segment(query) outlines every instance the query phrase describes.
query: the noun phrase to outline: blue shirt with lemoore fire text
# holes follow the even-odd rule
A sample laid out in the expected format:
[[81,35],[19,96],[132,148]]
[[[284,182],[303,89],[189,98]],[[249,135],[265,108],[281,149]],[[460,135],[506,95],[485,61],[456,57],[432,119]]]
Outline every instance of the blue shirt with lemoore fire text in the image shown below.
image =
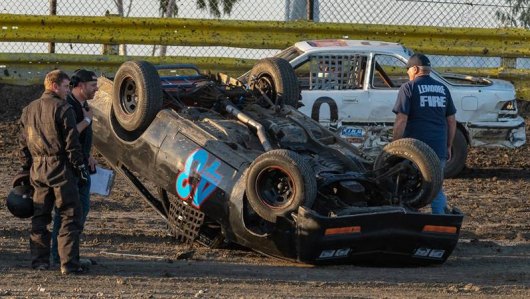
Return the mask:
[[409,115],[403,137],[419,139],[427,144],[435,151],[439,158],[443,160],[447,159],[447,124],[446,117],[456,113],[456,109],[449,91],[447,87],[441,83],[427,75],[417,77],[413,80],[406,83],[401,86],[393,111],[395,113],[401,113]]

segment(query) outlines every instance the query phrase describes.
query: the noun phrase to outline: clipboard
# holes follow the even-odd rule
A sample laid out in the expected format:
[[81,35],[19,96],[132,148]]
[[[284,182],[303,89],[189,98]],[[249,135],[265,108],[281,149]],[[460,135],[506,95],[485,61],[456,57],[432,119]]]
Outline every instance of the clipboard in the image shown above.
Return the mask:
[[90,194],[98,194],[104,196],[108,196],[110,193],[114,183],[115,173],[113,170],[104,168],[96,165],[96,173],[90,175],[91,179]]

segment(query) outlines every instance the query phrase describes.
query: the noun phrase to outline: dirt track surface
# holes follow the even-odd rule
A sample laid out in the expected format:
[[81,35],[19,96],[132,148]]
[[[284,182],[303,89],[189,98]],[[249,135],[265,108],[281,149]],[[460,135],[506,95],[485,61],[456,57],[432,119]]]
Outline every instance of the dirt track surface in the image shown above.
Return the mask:
[[[466,214],[459,244],[447,262],[443,266],[421,267],[372,267],[352,265],[313,267],[283,261],[241,249],[210,250],[196,245],[192,258],[182,259],[190,249],[167,236],[165,222],[119,177],[109,198],[93,196],[91,210],[81,247],[81,255],[97,260],[88,275],[62,277],[57,268],[40,272],[30,269],[29,242],[29,220],[18,219],[10,215],[4,204],[11,180],[19,165],[15,157],[17,126],[15,121],[25,103],[13,99],[34,99],[39,93],[38,88],[18,88],[0,85],[0,240],[0,298],[48,297],[57,298],[85,297],[164,298],[170,297],[199,298],[276,298],[280,297],[319,298],[345,297],[362,298],[500,297],[530,298],[530,149],[528,145],[516,150],[494,149],[471,149],[467,163],[468,167],[458,178],[446,180],[444,185],[451,205],[459,207]],[[530,121],[526,130],[530,132]]]

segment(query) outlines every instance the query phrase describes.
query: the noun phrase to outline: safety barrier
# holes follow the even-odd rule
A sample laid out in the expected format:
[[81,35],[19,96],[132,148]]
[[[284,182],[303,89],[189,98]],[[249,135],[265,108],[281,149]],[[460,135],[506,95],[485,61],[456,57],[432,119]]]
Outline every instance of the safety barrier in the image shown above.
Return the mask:
[[[400,43],[417,51],[429,54],[456,56],[485,56],[509,58],[530,57],[530,30],[520,29],[444,28],[438,27],[371,25],[361,24],[315,23],[304,21],[285,22],[269,21],[231,21],[188,19],[134,18],[108,17],[31,16],[0,14],[0,41],[32,42],[94,43],[103,44],[146,44],[192,46],[222,46],[264,49],[282,49],[300,40],[334,38],[381,40]],[[180,62],[185,63],[194,63],[205,69],[225,71],[234,75],[250,68],[254,61],[243,59],[204,57],[131,57],[104,55],[99,56],[60,54],[5,54],[0,54],[0,67],[4,67],[4,75],[0,74],[0,82],[10,82],[19,83],[25,80],[29,82],[53,67],[69,69],[80,66],[94,68],[107,73],[112,73],[120,63],[128,59],[143,59],[156,63]],[[515,81],[518,88],[518,97],[530,98],[526,82],[530,77],[530,71],[500,68],[483,70],[479,69],[465,71],[472,74],[483,74]]]
[[376,25],[358,24],[315,23],[304,21],[283,22],[273,21],[249,21],[182,19],[147,18],[95,17],[59,16],[27,16],[4,14],[0,16],[0,39],[4,41],[34,41],[84,43],[101,43],[148,44],[194,46],[223,46],[266,49],[282,49],[297,41],[309,39],[342,38],[392,41],[401,43],[418,51],[430,54],[451,55],[467,55],[509,57],[530,56],[530,31],[523,29],[446,28],[440,27]]
[[4,83],[21,85],[41,83],[45,74],[52,69],[59,68],[68,72],[72,72],[80,67],[92,69],[98,74],[102,74],[108,76],[112,76],[116,71],[120,64],[130,59],[148,61],[154,64],[174,64],[181,63],[197,65],[200,69],[214,73],[217,72],[224,72],[235,76],[251,68],[255,60],[250,60],[229,58],[211,57],[177,57],[129,56],[107,55],[87,55],[65,54],[5,53],[0,53],[0,83]]

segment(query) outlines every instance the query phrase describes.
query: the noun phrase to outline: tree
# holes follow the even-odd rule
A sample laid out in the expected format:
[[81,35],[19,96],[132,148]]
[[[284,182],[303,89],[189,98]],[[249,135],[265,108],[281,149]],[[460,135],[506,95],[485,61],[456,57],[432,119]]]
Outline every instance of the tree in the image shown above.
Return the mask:
[[[118,11],[118,15],[122,17],[128,17],[131,11],[132,4],[133,0],[129,0],[129,3],[127,8],[127,12],[125,13],[123,1],[125,0],[113,0],[116,5]],[[122,55],[127,55],[127,45],[125,44],[120,44],[119,47],[119,54]]]
[[[168,18],[177,16],[178,14],[178,7],[175,1],[176,0],[160,0],[160,4],[159,8],[160,16]],[[166,56],[167,49],[167,45],[161,45],[160,47],[159,56]],[[156,45],[154,45],[153,48],[153,56],[154,56],[156,49]]]
[[231,12],[235,3],[239,1],[240,0],[197,0],[197,7],[202,10],[209,10],[210,14],[217,18],[221,18],[221,11],[220,6],[222,6],[222,10],[223,14],[230,15]]
[[[222,14],[230,15],[234,6],[239,0],[196,0],[197,7],[201,10],[208,10],[211,15],[217,18],[220,18]],[[160,16],[168,18],[177,16],[179,10],[175,0],[160,0],[159,10]]]
[[159,12],[161,17],[174,17],[178,15],[178,7],[175,0],[160,0],[159,8]]
[[[231,12],[235,3],[240,0],[196,0],[197,7],[201,10],[208,10],[210,14],[217,18],[220,18],[222,14],[229,15]],[[160,0],[159,11],[161,17],[169,18],[178,16],[179,9],[177,5],[175,0]],[[163,45],[160,47],[159,56],[166,56],[167,46]],[[156,50],[156,45],[153,48],[153,56]]]
[[113,1],[116,5],[118,12],[119,15],[123,17],[128,17],[131,11],[132,5],[133,0],[129,0],[129,3],[127,8],[127,12],[125,13],[123,1],[125,0],[113,0]]
[[509,11],[504,11],[498,10],[495,14],[498,20],[502,22],[506,26],[521,27],[526,28],[530,28],[530,10],[529,3],[530,5],[530,0],[505,0],[507,5],[509,6]]

